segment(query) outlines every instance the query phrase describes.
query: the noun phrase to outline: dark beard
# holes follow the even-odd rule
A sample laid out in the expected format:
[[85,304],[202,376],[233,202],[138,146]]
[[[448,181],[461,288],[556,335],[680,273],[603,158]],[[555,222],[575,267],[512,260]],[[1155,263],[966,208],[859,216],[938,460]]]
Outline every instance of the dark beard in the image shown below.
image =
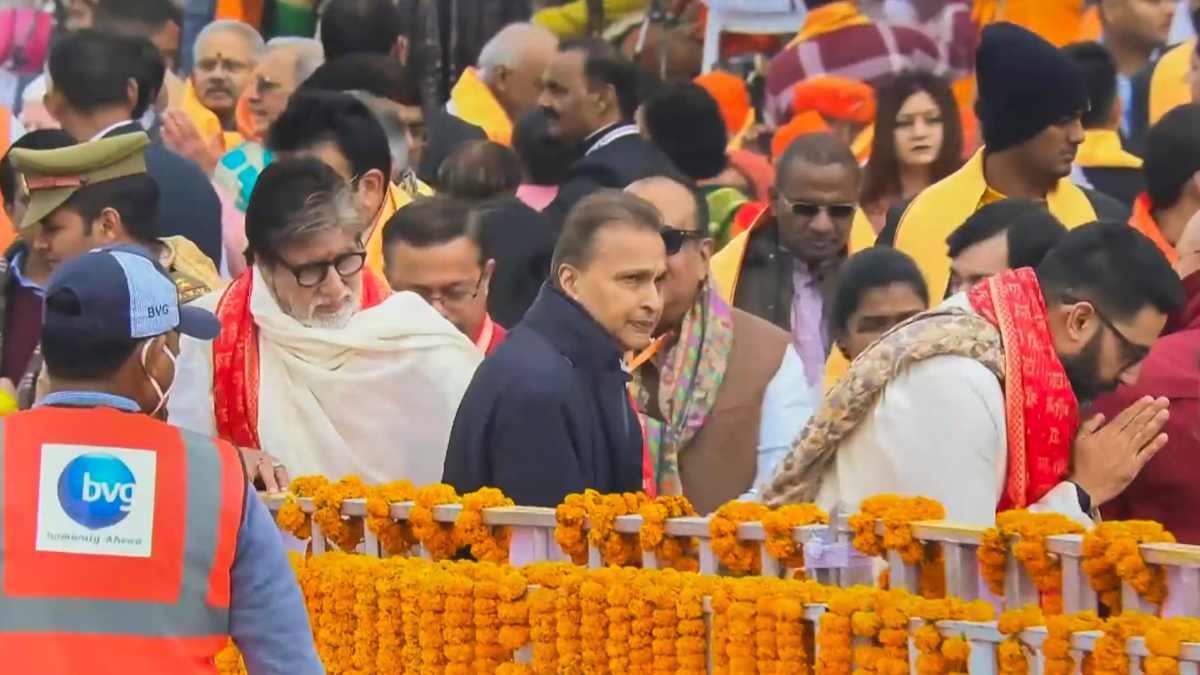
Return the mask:
[[1101,341],[1103,333],[1099,330],[1077,355],[1059,357],[1081,408],[1085,407],[1102,394],[1114,391],[1119,383],[1115,380],[1104,381],[1099,377]]

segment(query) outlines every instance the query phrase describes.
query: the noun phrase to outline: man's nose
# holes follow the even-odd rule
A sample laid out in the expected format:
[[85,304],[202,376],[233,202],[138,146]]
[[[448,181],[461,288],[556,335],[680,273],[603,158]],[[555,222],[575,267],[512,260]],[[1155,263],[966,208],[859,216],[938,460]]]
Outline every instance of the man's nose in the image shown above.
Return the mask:
[[815,216],[810,220],[809,227],[811,230],[822,233],[829,233],[835,230],[834,224],[826,208],[821,208]]

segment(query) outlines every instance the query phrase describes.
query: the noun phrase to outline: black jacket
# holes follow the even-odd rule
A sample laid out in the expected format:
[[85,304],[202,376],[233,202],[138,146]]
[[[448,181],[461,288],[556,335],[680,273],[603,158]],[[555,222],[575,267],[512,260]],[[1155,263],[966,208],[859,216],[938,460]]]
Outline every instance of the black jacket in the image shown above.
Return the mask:
[[552,507],[560,503],[566,495],[592,488],[604,493],[635,491],[641,489],[642,437],[638,418],[631,407],[626,388],[627,378],[618,344],[580,305],[546,284],[524,318],[476,372],[461,403],[449,438],[443,480],[463,494],[489,485],[498,488],[520,505]]
[[[195,163],[173,152],[160,143],[152,142],[145,151],[148,172],[158,185],[159,195],[155,231],[157,237],[182,235],[196,245],[219,266],[222,258],[223,245],[220,201],[208,177]],[[106,133],[105,138],[144,130],[138,122],[131,122]]]
[[1088,182],[1096,191],[1113,198],[1130,210],[1139,195],[1146,190],[1146,183],[1144,174],[1142,170],[1128,167],[1091,167],[1080,169]]
[[483,218],[485,247],[497,263],[488,294],[488,310],[493,319],[506,328],[511,328],[520,321],[537,296],[540,288],[547,278],[557,234],[545,217],[516,198],[507,198],[484,206]]
[[[597,190],[605,188],[622,189],[634,182],[648,177],[661,175],[678,176],[678,172],[667,157],[656,147],[640,136],[631,124],[618,124],[597,132],[590,138],[582,157],[572,165],[554,200],[544,212],[559,231],[570,209],[581,199]],[[613,140],[604,142],[609,134],[620,135]]]
[[442,110],[442,109],[426,113],[425,121],[426,143],[416,170],[417,177],[431,186],[437,186],[437,175],[441,165],[459,146],[470,141],[487,139],[486,133],[480,128]]

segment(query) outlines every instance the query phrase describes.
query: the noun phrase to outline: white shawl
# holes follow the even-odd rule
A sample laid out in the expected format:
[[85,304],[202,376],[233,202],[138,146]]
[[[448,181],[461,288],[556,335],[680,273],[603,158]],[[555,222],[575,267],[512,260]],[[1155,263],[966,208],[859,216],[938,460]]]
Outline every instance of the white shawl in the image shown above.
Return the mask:
[[[321,474],[333,479],[354,473],[371,483],[407,478],[418,485],[440,482],[450,429],[460,401],[482,356],[470,341],[413,292],[393,294],[379,306],[356,314],[344,329],[307,328],[281,311],[255,266],[250,308],[259,329],[260,379],[258,431],[264,449],[287,467],[291,476]],[[183,338],[179,370],[169,409],[171,422],[203,433],[214,434],[211,343]],[[194,304],[214,309],[220,294],[212,294]]]

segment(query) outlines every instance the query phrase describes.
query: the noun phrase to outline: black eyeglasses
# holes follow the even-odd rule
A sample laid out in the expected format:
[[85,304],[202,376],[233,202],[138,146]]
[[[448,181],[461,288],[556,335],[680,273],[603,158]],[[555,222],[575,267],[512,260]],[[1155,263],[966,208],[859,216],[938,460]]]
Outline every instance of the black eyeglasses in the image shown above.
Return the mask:
[[856,207],[854,203],[834,204],[816,204],[808,202],[791,200],[780,194],[779,198],[794,215],[806,218],[813,218],[823,211],[827,212],[831,219],[842,220],[853,217]]
[[420,296],[430,305],[440,302],[445,307],[452,307],[461,305],[478,297],[481,290],[483,275],[481,274],[478,280],[469,286],[459,285],[440,290],[432,290],[424,288],[418,288],[408,289]]
[[1088,302],[1092,307],[1097,317],[1106,328],[1116,336],[1121,345],[1121,350],[1124,363],[1119,372],[1125,371],[1146,358],[1151,351],[1151,347],[1139,344],[1131,340],[1091,301],[1078,299],[1069,296],[1063,299],[1068,303],[1079,302]]
[[667,256],[672,256],[678,253],[686,241],[691,240],[703,240],[709,236],[706,232],[683,230],[666,227],[661,230],[661,234],[666,250]]
[[279,262],[294,275],[299,286],[305,288],[311,288],[320,285],[327,277],[330,268],[334,269],[338,275],[344,279],[361,271],[365,264],[366,252],[360,251],[343,254],[329,261],[322,261],[293,266],[281,260]]

